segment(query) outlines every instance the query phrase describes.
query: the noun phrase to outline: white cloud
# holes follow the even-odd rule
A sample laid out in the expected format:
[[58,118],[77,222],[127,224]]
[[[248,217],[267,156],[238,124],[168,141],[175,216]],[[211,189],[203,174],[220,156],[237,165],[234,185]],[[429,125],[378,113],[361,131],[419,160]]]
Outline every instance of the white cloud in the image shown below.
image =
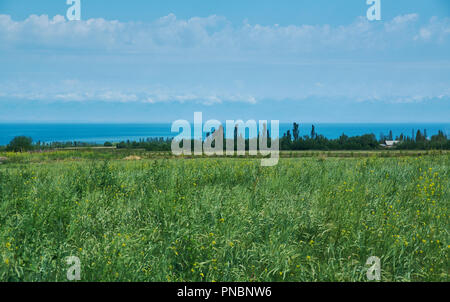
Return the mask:
[[148,103],[152,104],[166,102],[184,103],[189,102],[194,102],[205,105],[219,104],[225,102],[242,102],[256,104],[256,98],[252,95],[236,93],[226,93],[198,88],[187,91],[176,90],[165,87],[141,88],[137,88],[132,91],[126,89],[122,87],[117,88],[104,86],[100,88],[97,83],[94,88],[91,84],[71,79],[66,79],[53,84],[45,86],[35,82],[28,82],[26,86],[22,83],[0,83],[0,101],[23,100],[53,102],[86,102],[90,101],[111,102],[119,102],[124,103],[133,102]]
[[416,40],[431,41],[433,40],[440,44],[447,42],[450,38],[450,18],[440,19],[434,17],[430,19],[429,23],[421,27],[418,34],[415,37]]
[[310,85],[301,85],[298,90],[282,94],[278,92],[271,95],[260,93],[238,91],[231,89],[227,91],[195,87],[191,89],[177,89],[159,86],[130,89],[124,87],[94,86],[77,80],[67,79],[48,86],[41,85],[37,82],[28,83],[28,89],[23,89],[24,85],[19,83],[13,83],[9,85],[0,83],[0,102],[8,102],[18,100],[38,101],[51,103],[58,102],[92,102],[90,101],[117,103],[146,103],[150,104],[163,103],[193,103],[207,105],[221,104],[226,102],[231,103],[241,103],[256,104],[261,101],[268,100],[278,101],[287,100],[301,100],[306,101],[310,99],[341,99],[353,100],[357,102],[376,101],[385,101],[391,103],[415,103],[437,99],[450,98],[450,88],[443,83],[432,85],[424,83],[420,85],[382,85],[378,82],[373,85],[369,82],[351,86],[345,84],[329,82],[325,83],[317,82]]
[[196,17],[186,20],[177,19],[175,15],[170,14],[151,23],[145,23],[110,21],[102,19],[93,19],[71,22],[58,15],[52,18],[45,15],[39,16],[33,15],[22,21],[13,21],[9,15],[0,15],[0,48],[21,49],[65,49],[70,50],[79,49],[139,52],[158,51],[174,51],[181,52],[187,49],[196,49],[202,52],[212,50],[216,52],[241,51],[279,52],[304,53],[327,50],[333,52],[363,49],[382,48],[399,39],[403,41],[428,40],[432,37],[436,37],[440,43],[449,39],[450,27],[449,19],[432,19],[420,29],[418,24],[419,16],[415,14],[399,16],[381,26],[362,17],[351,24],[345,26],[313,25],[295,25],[281,26],[277,24],[268,26],[246,24],[235,26],[225,18],[213,15],[205,18]]

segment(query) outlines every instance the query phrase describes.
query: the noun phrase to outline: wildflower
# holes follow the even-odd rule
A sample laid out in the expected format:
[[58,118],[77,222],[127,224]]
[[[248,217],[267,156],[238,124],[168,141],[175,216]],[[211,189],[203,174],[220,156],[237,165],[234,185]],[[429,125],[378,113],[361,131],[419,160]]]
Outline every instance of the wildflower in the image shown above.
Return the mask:
[[204,274],[202,273],[199,274],[201,275],[199,276],[204,277]]
[[306,256],[307,261],[308,260],[311,260],[311,256]]
[[6,244],[6,248],[9,249],[10,249],[11,245],[8,241]]
[[212,243],[212,245],[215,245],[216,243],[217,242],[213,240]]
[[222,224],[224,222],[224,218],[221,218],[220,221]]
[[7,257],[4,261],[6,265],[9,265],[9,260]]

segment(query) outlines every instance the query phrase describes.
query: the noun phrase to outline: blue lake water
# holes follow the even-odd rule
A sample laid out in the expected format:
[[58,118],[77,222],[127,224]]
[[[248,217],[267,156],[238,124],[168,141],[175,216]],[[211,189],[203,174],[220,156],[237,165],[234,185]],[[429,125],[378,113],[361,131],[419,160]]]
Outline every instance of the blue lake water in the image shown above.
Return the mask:
[[[131,140],[137,140],[152,137],[174,137],[180,133],[171,133],[171,123],[161,124],[30,124],[10,124],[0,123],[0,145],[6,145],[16,136],[24,135],[32,137],[34,142],[56,142],[77,141],[93,143],[104,143],[105,141],[116,142]],[[356,124],[345,124],[317,123],[315,125],[316,133],[321,134],[328,138],[337,138],[343,133],[349,136],[353,136],[374,133],[378,139],[381,134],[388,135],[389,131],[392,130],[394,137],[403,133],[404,135],[411,136],[412,131],[416,132],[419,128],[422,132],[426,128],[428,137],[435,134],[441,129],[446,135],[450,136],[450,123],[424,123],[406,124],[402,123]],[[311,124],[300,124],[300,136],[309,135],[311,130]],[[292,123],[280,123],[280,136],[288,130],[292,129]]]

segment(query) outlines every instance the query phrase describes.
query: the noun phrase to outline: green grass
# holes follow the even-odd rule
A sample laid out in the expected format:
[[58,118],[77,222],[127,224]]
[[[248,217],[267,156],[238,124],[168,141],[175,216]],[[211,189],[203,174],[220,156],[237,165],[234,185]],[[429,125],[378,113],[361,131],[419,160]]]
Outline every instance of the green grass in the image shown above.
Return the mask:
[[367,281],[365,264],[368,257],[377,256],[381,259],[382,281],[449,281],[449,174],[450,154],[414,157],[318,158],[282,158],[277,166],[262,168],[258,159],[146,159],[139,161],[118,160],[122,155],[97,151],[64,151],[65,156],[50,154],[27,154],[19,155],[0,166],[0,281],[66,281],[67,265],[64,260],[66,256],[78,256],[82,263],[81,281]]

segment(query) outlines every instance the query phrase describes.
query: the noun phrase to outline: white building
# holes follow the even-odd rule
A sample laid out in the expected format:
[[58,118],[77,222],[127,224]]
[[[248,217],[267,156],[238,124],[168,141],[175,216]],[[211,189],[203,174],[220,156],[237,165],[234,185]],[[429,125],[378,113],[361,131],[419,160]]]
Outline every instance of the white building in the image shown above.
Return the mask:
[[390,148],[399,143],[401,141],[395,140],[385,140],[385,143],[383,144],[379,144],[383,147]]

